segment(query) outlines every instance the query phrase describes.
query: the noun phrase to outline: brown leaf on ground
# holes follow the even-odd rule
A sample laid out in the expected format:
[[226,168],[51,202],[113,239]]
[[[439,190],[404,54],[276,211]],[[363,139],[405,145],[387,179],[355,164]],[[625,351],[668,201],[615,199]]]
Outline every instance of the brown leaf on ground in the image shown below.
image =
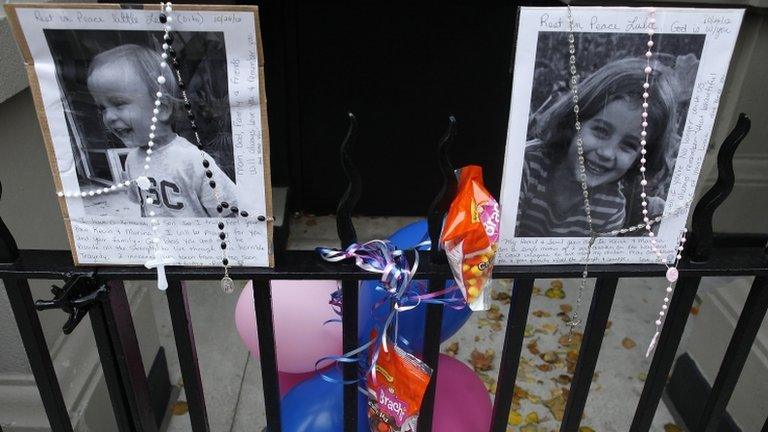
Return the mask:
[[187,413],[189,409],[188,404],[186,401],[179,401],[175,403],[174,402],[172,409],[172,414],[176,416],[183,415]]
[[559,312],[557,315],[563,322],[567,323],[571,321],[571,316],[568,314],[563,312]]
[[550,282],[550,287],[555,289],[559,289],[562,290],[564,286],[562,281],[558,279],[557,279]]
[[513,392],[513,399],[517,399],[518,401],[522,399],[526,399],[530,396],[529,395],[528,391],[521,387],[517,386],[515,386]]
[[460,342],[457,341],[453,342],[445,349],[445,353],[452,356],[456,356],[459,352],[459,343]]
[[695,306],[692,306],[690,310],[690,314],[694,316],[698,315],[700,310],[699,307]]
[[579,432],[594,432],[596,431],[592,428],[587,426],[581,426],[578,431]]
[[685,430],[679,426],[675,424],[671,423],[668,423],[663,426],[664,430],[664,432],[682,432]]
[[514,426],[518,426],[522,424],[523,418],[521,414],[517,411],[515,410],[511,410],[508,419],[508,424]]
[[535,329],[533,325],[529,324],[527,324],[524,330],[524,337],[531,337],[534,335]]
[[571,313],[573,308],[571,304],[564,303],[566,304],[561,304],[560,307],[561,312],[566,313]]
[[546,429],[541,428],[538,426],[534,424],[526,424],[528,425],[521,426],[519,430],[521,432],[546,432]]
[[494,378],[487,374],[483,373],[478,373],[479,378],[482,380],[485,386],[487,391],[492,394],[496,393],[497,384],[495,378]]
[[479,342],[481,340],[480,336],[476,335],[474,338],[475,343],[476,342]]
[[551,399],[544,401],[544,405],[549,409],[553,416],[557,421],[562,421],[563,417],[566,400],[561,393],[553,395]]
[[540,354],[540,350],[538,348],[538,339],[536,339],[526,345],[527,348],[532,355],[538,355]]
[[532,294],[533,296],[540,295],[542,290],[540,287],[536,286],[534,286],[532,290]]
[[575,332],[570,335],[566,334],[561,336],[558,341],[561,346],[566,347],[571,347],[575,349],[579,348],[583,338],[583,334],[580,332]]
[[540,421],[538,414],[536,411],[532,411],[526,415],[525,418],[525,422],[530,425],[533,424],[538,424]]
[[544,364],[537,365],[537,367],[540,371],[545,372],[549,372],[553,370],[553,366],[552,365],[547,363],[542,363]]
[[481,352],[476,349],[471,353],[471,357],[469,361],[477,372],[482,371],[490,371],[493,367],[493,362],[495,355],[494,350],[490,349],[486,350],[485,352]]
[[571,383],[572,379],[569,375],[563,374],[559,375],[557,376],[559,377],[553,378],[551,379],[558,384],[563,385],[567,385]]
[[498,301],[503,304],[507,304],[510,303],[510,295],[506,292],[496,291],[492,291],[491,296],[492,300],[494,300]]
[[637,345],[635,341],[629,337],[625,337],[622,341],[622,346],[626,349],[633,349]]
[[540,354],[540,358],[546,362],[552,364],[558,362],[560,359],[559,355],[554,351],[551,351]]
[[567,352],[566,357],[567,362],[572,363],[576,363],[578,360],[578,352],[574,350],[571,350]]
[[503,319],[504,315],[501,313],[498,305],[494,304],[490,306],[489,310],[486,311],[486,317],[488,320],[495,321],[499,321]]
[[533,316],[541,318],[544,317],[551,317],[551,313],[541,310],[536,310],[532,312],[532,314]]
[[612,325],[612,321],[610,320],[608,320],[606,324],[606,330],[610,329]]
[[593,382],[597,381],[599,377],[599,373],[598,372],[594,372],[593,375],[592,380]]
[[551,287],[545,291],[545,296],[551,299],[562,299],[566,296],[564,291],[562,288],[558,289]]
[[554,334],[557,330],[557,325],[550,323],[546,323],[541,326],[541,327],[536,329],[537,332],[547,334]]

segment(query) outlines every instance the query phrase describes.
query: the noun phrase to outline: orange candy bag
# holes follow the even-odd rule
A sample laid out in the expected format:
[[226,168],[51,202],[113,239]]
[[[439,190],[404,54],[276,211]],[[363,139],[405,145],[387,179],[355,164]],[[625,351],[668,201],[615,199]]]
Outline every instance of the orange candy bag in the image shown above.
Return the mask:
[[416,432],[418,417],[423,396],[429,383],[432,371],[425,363],[396,346],[389,345],[387,351],[380,349],[374,377],[373,373],[367,378],[367,384],[369,396],[368,403],[368,418],[371,432]]
[[500,212],[498,203],[484,186],[481,166],[470,165],[460,169],[457,194],[450,207],[445,220],[441,237],[441,245],[445,251],[455,279],[467,302],[472,310],[488,310],[490,306],[490,291],[486,288],[490,284],[494,260],[498,244],[499,234]]

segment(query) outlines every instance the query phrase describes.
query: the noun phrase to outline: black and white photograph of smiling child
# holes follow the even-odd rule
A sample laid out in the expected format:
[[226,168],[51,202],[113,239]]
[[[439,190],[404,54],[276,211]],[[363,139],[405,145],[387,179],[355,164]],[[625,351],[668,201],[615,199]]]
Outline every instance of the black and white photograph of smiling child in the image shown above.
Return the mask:
[[[185,217],[194,218],[219,217],[218,204],[223,200],[236,209],[237,203],[223,36],[216,32],[174,33],[173,47],[183,62],[179,62],[193,113],[189,116],[170,59],[160,58],[162,33],[87,30],[77,31],[46,30],[46,38],[54,56],[75,162],[81,190],[85,191],[112,186],[142,176],[149,177],[150,187],[143,191],[134,183],[115,192],[84,197],[84,210],[88,216],[141,217]],[[196,132],[200,137],[202,148],[197,147]],[[163,84],[157,83],[160,74],[166,79]],[[196,125],[194,130],[189,117],[193,117]]]
[[[596,232],[607,232],[641,223],[639,160],[646,158],[648,217],[652,218],[663,214],[704,42],[704,35],[657,34],[654,38],[653,72],[650,81],[646,154],[641,154],[640,138],[645,59],[646,34],[576,33],[577,61],[581,134],[593,226]],[[568,44],[566,32],[540,32],[538,41],[517,219],[515,237],[585,237],[590,235],[584,208],[576,143],[577,139],[570,80]]]

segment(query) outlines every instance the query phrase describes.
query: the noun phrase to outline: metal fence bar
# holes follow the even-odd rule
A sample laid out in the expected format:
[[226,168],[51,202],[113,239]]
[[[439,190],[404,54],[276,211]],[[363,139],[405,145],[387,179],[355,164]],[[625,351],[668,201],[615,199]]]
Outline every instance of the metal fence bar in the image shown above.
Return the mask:
[[701,277],[682,277],[677,284],[668,309],[667,314],[647,376],[641,396],[635,411],[633,421],[630,428],[630,432],[638,432],[649,431],[656,411],[661,398],[684,330],[701,280]]
[[736,327],[725,354],[711,391],[707,399],[703,413],[696,431],[713,432],[717,430],[738,380],[765,315],[768,310],[768,277],[756,277],[753,283]]
[[[358,331],[358,292],[359,282],[352,280],[344,280],[342,283],[342,296],[343,300],[342,317],[342,342],[344,352],[349,352],[355,349],[359,344]],[[357,413],[358,395],[359,394],[357,385],[343,385],[344,432],[357,432],[357,427],[358,417]],[[358,363],[343,363],[343,375],[344,381],[352,381],[358,378]]]
[[491,432],[505,432],[511,407],[518,368],[533,288],[534,278],[525,278],[523,279],[515,279],[511,296],[507,323],[497,382],[497,389],[494,402],[491,428]]
[[276,350],[274,330],[271,287],[268,280],[253,280],[254,300],[260,352],[261,373],[264,396],[267,428],[269,432],[281,432],[281,412]]
[[52,431],[57,432],[71,432],[73,429],[47,346],[37,312],[34,305],[27,279],[3,279],[3,281],[9,300],[21,337]]
[[120,361],[114,349],[106,315],[102,303],[96,303],[89,311],[89,315],[98,353],[108,392],[113,409],[113,413],[120,432],[132,432],[138,429],[135,425],[128,400],[129,396],[121,378]]
[[185,392],[188,405],[192,432],[206,432],[210,430],[195,341],[191,316],[187,295],[187,288],[185,282],[171,279],[166,294],[168,304]]
[[150,399],[148,382],[141,355],[128,301],[123,281],[109,281],[110,293],[100,305],[103,312],[101,316],[105,321],[119,373],[120,384],[125,391],[132,419],[137,431],[142,432],[156,432],[158,427],[155,418]]
[[[422,406],[419,414],[418,427],[418,432],[428,432],[432,431],[433,416],[437,381],[438,365],[441,333],[443,312],[443,306],[438,304],[427,304],[423,359],[433,370],[432,378],[430,381],[422,401]],[[445,280],[441,279],[430,279],[428,291],[431,293],[436,292],[444,288],[445,284]]]
[[574,432],[578,430],[582,417],[597,361],[619,278],[612,277],[608,278],[597,278],[594,292],[578,358],[566,405],[560,430],[562,432]]

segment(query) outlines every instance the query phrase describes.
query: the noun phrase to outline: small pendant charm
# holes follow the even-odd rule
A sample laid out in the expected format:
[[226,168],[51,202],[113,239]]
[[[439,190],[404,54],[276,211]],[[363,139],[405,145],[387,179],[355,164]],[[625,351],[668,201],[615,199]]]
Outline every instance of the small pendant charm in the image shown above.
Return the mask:
[[234,290],[234,281],[228,276],[224,276],[221,280],[221,288],[224,293],[229,294],[233,292]]

